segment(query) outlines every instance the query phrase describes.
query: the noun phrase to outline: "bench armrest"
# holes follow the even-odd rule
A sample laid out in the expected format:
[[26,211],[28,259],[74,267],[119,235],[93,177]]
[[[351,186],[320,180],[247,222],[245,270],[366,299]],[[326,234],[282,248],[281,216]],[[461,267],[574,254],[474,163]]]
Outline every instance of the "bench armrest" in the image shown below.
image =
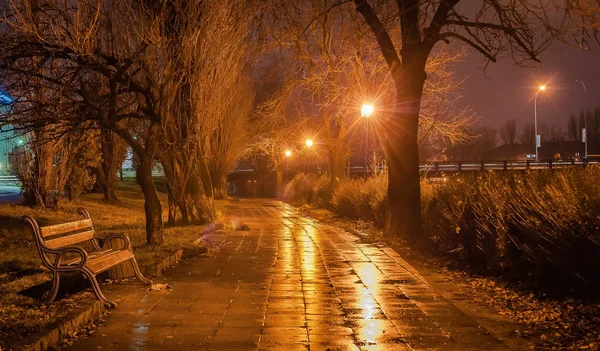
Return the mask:
[[105,243],[112,240],[113,239],[121,239],[126,243],[121,247],[117,249],[123,249],[130,250],[131,248],[131,244],[130,240],[128,236],[123,234],[112,234],[104,236],[96,234],[93,238],[102,241]]
[[[87,252],[82,247],[76,246],[71,246],[61,249],[55,249],[48,253],[56,254],[56,257],[54,261],[54,269],[59,270],[71,270],[74,268],[80,268],[84,267],[87,262],[88,258]],[[78,265],[74,266],[61,266],[60,263],[64,255],[71,254],[74,253],[80,255],[81,259]]]

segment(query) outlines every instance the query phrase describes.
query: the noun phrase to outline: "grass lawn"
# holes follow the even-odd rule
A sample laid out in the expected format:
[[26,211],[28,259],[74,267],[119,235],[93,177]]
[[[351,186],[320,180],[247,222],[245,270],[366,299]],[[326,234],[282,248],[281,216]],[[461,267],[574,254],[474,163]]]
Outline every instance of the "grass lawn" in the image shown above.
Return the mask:
[[[61,202],[58,210],[52,211],[13,205],[0,205],[0,349],[9,349],[10,344],[38,329],[61,318],[82,300],[95,298],[89,293],[77,294],[60,299],[48,306],[24,291],[49,280],[52,275],[43,266],[36,250],[33,235],[29,226],[21,223],[21,216],[28,214],[33,216],[41,226],[61,223],[81,219],[76,210],[79,206],[89,210],[96,231],[103,234],[114,233],[126,234],[130,237],[135,255],[140,265],[157,263],[181,248],[189,247],[193,241],[201,236],[206,226],[174,226],[165,228],[165,236],[166,244],[160,247],[147,246],[145,242],[145,219],[143,207],[143,197],[139,188],[130,182],[124,182],[117,193],[119,203],[112,205],[104,203],[101,194],[86,194],[71,202],[65,200]],[[167,199],[165,194],[159,193],[165,212],[163,218],[167,218],[166,207]],[[216,208],[222,208],[224,204],[218,203]]]

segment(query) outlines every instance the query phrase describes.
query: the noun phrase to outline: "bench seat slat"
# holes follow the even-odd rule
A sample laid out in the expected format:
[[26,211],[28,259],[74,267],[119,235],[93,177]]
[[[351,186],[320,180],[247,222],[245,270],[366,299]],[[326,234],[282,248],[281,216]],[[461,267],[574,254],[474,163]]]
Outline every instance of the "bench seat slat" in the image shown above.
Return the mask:
[[42,237],[47,237],[67,233],[84,229],[92,228],[92,223],[91,219],[85,219],[83,220],[55,225],[42,227],[39,228]]
[[[88,260],[86,266],[95,274],[97,274],[108,269],[133,257],[133,253],[127,250],[121,250],[109,249],[107,250],[99,251],[92,253],[88,256]],[[71,260],[63,262],[63,265],[76,265],[80,263],[81,259],[80,258],[76,258]]]
[[45,240],[45,245],[53,249],[61,248],[79,243],[90,240],[94,237],[94,231],[86,231],[84,232],[78,233],[65,236],[54,239],[49,240]]
[[86,266],[96,274],[100,273],[118,264],[128,260],[134,257],[133,253],[127,250],[118,250],[106,255],[104,255],[87,262]]
[[[88,262],[91,262],[90,261],[109,254],[113,253],[118,250],[112,249],[107,249],[105,250],[99,251],[95,251],[88,254]],[[62,265],[78,265],[81,260],[80,256],[75,258],[69,259],[67,259],[62,261]]]

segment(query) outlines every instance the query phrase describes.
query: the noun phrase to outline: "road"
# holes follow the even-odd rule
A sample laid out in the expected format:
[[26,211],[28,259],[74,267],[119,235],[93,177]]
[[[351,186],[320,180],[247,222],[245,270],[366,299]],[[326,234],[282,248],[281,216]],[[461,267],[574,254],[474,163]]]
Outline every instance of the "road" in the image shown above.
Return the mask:
[[508,350],[507,346],[495,338],[476,322],[440,296],[416,274],[394,250],[365,243],[346,231],[319,223],[301,215],[294,207],[276,201],[256,200],[243,200],[228,207],[232,221],[248,224],[249,230],[210,234],[205,237],[205,244],[210,247],[209,257],[186,259],[159,281],[170,285],[171,289],[149,292],[139,284],[106,285],[107,296],[120,304],[92,336],[75,342],[69,350],[329,350]]
[[10,183],[0,182],[0,204],[17,204],[22,202],[23,198],[21,194],[21,188],[17,187]]

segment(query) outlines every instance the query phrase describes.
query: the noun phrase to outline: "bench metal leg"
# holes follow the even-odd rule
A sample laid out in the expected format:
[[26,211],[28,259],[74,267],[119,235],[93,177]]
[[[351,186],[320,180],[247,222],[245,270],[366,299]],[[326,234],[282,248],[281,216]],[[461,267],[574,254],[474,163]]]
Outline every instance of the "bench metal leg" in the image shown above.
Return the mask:
[[52,286],[51,290],[47,291],[42,298],[45,303],[52,303],[55,299],[57,295],[59,287],[60,280],[59,273],[58,271],[53,271]]
[[103,294],[100,288],[100,286],[97,280],[95,275],[90,271],[86,269],[82,269],[83,273],[87,276],[91,283],[95,294],[97,298],[98,299],[103,302],[106,308],[110,309],[114,309],[117,305],[113,302],[107,299]]
[[132,257],[131,260],[134,271],[137,279],[142,283],[148,285],[152,285],[152,281],[143,276],[140,270],[136,260],[135,257]]

